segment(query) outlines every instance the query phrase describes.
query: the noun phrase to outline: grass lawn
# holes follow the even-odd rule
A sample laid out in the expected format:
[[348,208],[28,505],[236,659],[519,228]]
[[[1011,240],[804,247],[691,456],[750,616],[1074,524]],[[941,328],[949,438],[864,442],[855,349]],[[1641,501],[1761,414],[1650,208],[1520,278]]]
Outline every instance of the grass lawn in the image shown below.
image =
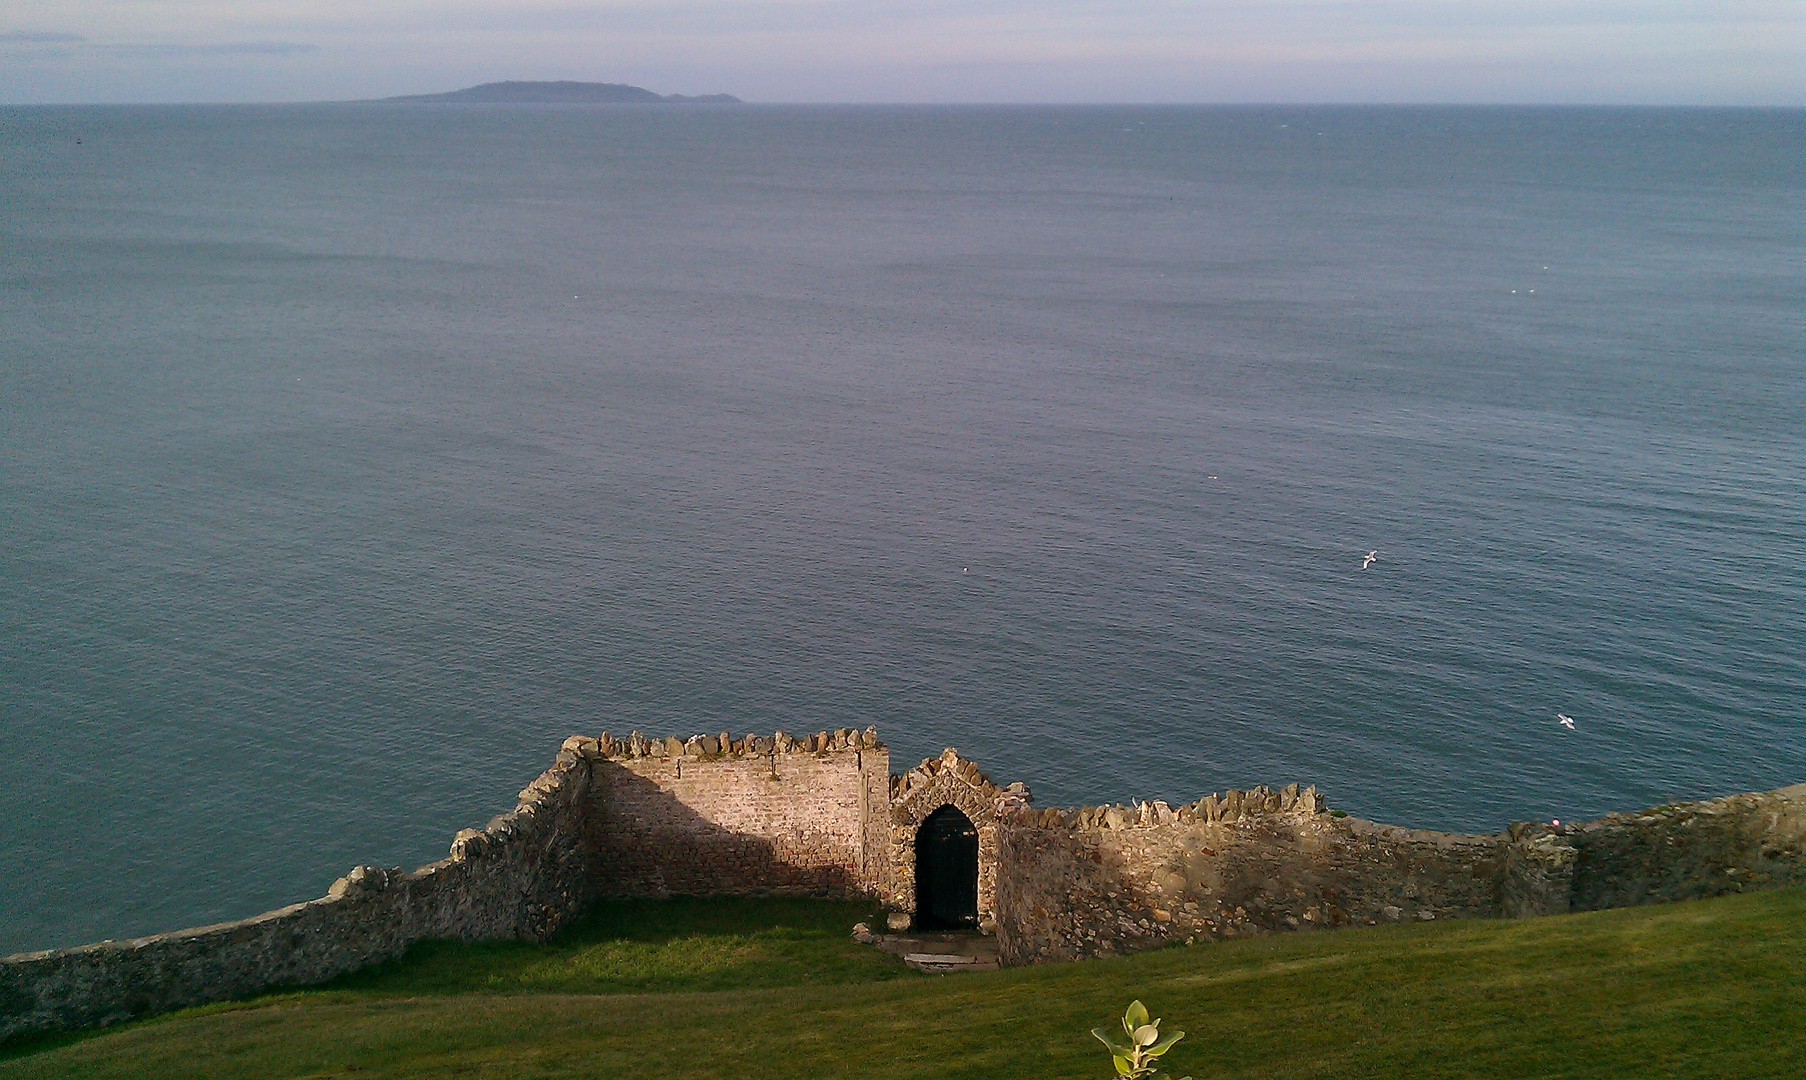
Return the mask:
[[319,989],[195,1009],[102,1032],[0,1046],[0,1079],[111,1077],[879,1078],[1108,1078],[1109,1059],[1089,1035],[1137,996],[1187,1038],[1164,1060],[1176,1076],[1261,1078],[1806,1077],[1806,889],[1794,888],[1700,902],[1533,920],[1448,923],[1311,933],[1175,948],[1129,958],[940,977],[921,976],[845,937],[860,907],[807,901],[690,901],[609,905],[549,946],[426,944],[398,961]]

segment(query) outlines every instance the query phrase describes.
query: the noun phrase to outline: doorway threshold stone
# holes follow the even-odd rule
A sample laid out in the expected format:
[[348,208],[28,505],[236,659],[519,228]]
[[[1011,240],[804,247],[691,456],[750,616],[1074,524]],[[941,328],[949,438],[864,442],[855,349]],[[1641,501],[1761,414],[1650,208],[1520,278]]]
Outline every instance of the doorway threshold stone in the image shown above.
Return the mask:
[[999,969],[1000,965],[996,938],[975,932],[921,932],[906,934],[866,935],[860,939],[883,951],[899,957],[911,967],[927,972],[946,974],[956,972]]

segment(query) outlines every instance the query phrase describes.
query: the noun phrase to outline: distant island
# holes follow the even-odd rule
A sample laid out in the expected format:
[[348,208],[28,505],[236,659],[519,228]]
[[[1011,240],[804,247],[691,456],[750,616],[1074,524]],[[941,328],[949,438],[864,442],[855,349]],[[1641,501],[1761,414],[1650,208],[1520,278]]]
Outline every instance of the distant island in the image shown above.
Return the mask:
[[483,84],[451,92],[400,96],[382,99],[389,102],[448,103],[558,103],[583,104],[661,103],[739,104],[742,100],[727,94],[689,96],[678,94],[662,95],[638,86],[615,83],[595,83],[571,81],[504,81]]

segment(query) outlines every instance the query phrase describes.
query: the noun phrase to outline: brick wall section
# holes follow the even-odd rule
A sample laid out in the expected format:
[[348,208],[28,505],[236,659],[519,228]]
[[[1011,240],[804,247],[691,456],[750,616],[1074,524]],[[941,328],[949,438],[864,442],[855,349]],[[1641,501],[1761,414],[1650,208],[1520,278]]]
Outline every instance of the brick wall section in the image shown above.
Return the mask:
[[869,896],[882,900],[892,894],[893,887],[891,847],[890,787],[891,781],[889,751],[879,743],[878,748],[882,756],[867,756],[863,762],[862,775],[863,791],[861,809],[861,823],[864,864],[862,875],[864,890]]
[[876,895],[884,887],[883,831],[890,755],[873,731],[844,730],[797,739],[787,735],[649,740],[636,734],[620,741],[605,735],[597,743],[589,825],[590,842],[597,855],[596,887],[603,895]]
[[280,987],[319,983],[393,956],[425,938],[544,938],[585,907],[593,889],[581,823],[589,797],[590,767],[580,755],[566,750],[552,767],[522,792],[516,810],[493,819],[485,829],[459,832],[449,857],[411,872],[360,866],[333,884],[326,896],[244,920],[130,940],[0,958],[0,1037],[96,1026]]

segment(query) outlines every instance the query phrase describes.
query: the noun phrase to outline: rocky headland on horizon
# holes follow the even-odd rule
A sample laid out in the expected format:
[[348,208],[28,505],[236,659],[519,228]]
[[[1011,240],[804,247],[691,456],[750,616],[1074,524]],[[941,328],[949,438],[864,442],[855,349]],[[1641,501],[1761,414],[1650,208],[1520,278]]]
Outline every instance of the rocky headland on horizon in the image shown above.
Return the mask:
[[487,83],[450,92],[398,96],[382,99],[387,102],[452,103],[543,103],[598,104],[675,103],[740,104],[741,99],[725,93],[690,96],[680,94],[662,95],[642,87],[620,83],[594,83],[567,81],[507,81]]

